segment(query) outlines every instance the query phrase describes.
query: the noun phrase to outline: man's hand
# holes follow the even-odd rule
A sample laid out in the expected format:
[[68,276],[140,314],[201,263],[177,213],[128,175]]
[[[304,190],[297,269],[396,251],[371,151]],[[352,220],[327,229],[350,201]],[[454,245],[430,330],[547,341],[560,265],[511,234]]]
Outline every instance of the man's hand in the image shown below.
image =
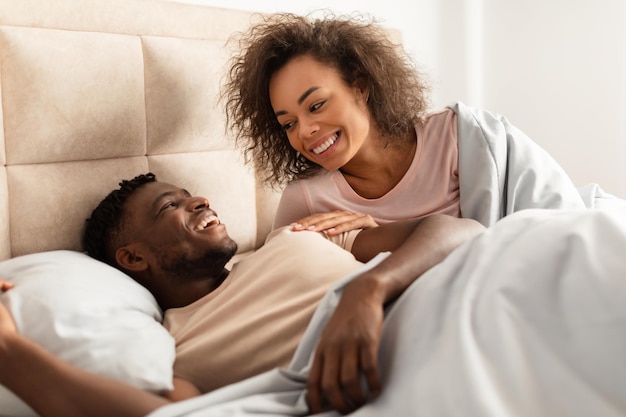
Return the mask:
[[[308,382],[307,402],[313,414],[322,412],[326,403],[343,414],[353,411],[378,394],[381,390],[378,368],[378,352],[384,319],[383,304],[373,282],[362,276],[346,285],[341,299],[333,315],[327,324],[321,336],[315,355]],[[365,390],[361,383],[363,376],[367,386]]]
[[[307,403],[313,413],[321,412],[326,404],[343,413],[354,410],[379,393],[381,389],[377,358],[382,332],[385,305],[394,300],[425,272],[442,261],[461,244],[477,236],[485,230],[484,226],[473,220],[437,214],[422,218],[392,223],[358,233],[351,250],[356,258],[364,262],[370,260],[380,251],[391,251],[392,253],[371,269],[347,284],[337,307],[322,333],[314,358],[308,382]],[[363,389],[360,382],[363,376],[368,389]]]
[[4,305],[5,304],[0,303],[0,351],[2,348],[2,346],[9,336],[13,336],[17,334],[17,329],[14,321],[10,313]]
[[13,288],[14,286],[12,283],[12,282],[4,280],[0,278],[0,292],[5,292]]
[[297,221],[292,224],[292,230],[296,231],[307,230],[311,231],[324,232],[332,236],[345,232],[358,229],[368,229],[377,227],[378,225],[371,216],[347,211],[332,211],[334,212],[319,213],[311,215]]
[[[15,324],[11,315],[4,305],[0,302],[0,345],[7,335],[16,334],[17,332]],[[11,282],[1,279],[0,280],[0,293],[7,291],[13,288],[13,284]]]

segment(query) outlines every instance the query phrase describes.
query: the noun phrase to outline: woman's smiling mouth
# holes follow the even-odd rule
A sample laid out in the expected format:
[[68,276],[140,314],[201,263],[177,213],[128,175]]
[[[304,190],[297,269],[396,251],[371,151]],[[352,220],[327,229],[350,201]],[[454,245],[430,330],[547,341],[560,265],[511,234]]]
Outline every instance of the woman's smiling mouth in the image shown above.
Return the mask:
[[324,142],[320,145],[310,150],[316,155],[319,155],[325,151],[336,142],[339,135],[340,134],[336,133],[334,135],[329,138]]

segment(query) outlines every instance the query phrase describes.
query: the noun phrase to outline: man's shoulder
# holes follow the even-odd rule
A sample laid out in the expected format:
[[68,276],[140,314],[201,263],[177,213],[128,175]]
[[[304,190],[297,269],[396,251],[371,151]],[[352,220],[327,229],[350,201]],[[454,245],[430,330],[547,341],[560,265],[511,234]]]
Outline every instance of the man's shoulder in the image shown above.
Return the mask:
[[280,227],[270,232],[266,239],[264,246],[267,246],[268,244],[277,245],[290,244],[290,242],[301,241],[299,240],[308,241],[327,240],[323,234],[315,232],[305,231],[293,231],[291,225]]
[[314,274],[331,269],[340,269],[360,264],[355,258],[353,254],[335,243],[329,240],[321,233],[310,231],[293,231],[287,226],[275,230],[269,236],[264,245],[242,261],[248,269],[260,269],[285,272],[296,270],[301,271],[309,271]]
[[354,241],[356,237],[361,230],[354,230],[342,233],[334,236],[330,236],[324,233],[304,231],[292,231],[290,226],[284,226],[273,231],[268,235],[265,244],[272,242],[276,245],[288,245],[295,244],[296,240],[300,241],[300,244],[315,244],[324,245],[331,244],[343,250],[350,252]]

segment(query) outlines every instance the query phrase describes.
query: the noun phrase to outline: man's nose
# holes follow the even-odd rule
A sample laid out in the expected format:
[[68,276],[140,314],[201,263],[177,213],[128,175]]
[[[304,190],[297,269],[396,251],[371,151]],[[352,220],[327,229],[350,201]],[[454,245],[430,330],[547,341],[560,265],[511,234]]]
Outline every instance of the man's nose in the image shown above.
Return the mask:
[[205,197],[190,197],[188,201],[187,206],[188,210],[192,211],[203,210],[210,207],[209,202]]

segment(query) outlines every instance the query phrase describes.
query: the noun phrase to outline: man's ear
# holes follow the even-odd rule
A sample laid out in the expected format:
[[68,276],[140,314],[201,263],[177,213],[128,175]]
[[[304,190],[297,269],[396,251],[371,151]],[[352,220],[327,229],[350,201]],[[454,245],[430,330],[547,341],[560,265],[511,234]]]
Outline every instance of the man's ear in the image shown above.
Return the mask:
[[132,243],[116,249],[115,258],[118,265],[124,269],[133,272],[140,272],[148,269],[148,264],[144,256],[142,256],[140,249],[136,244]]

